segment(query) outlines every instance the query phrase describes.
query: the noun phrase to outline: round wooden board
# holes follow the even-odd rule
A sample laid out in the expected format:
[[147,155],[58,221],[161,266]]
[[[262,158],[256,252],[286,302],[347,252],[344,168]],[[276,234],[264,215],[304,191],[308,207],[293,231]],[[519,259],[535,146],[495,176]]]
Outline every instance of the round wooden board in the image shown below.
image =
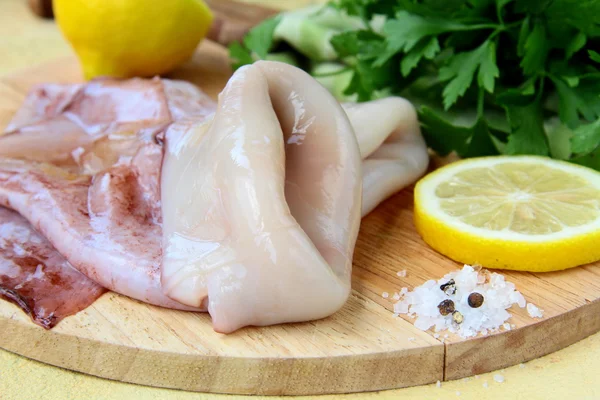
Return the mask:
[[[600,265],[589,265],[562,272],[542,274],[503,272],[527,298],[545,311],[543,320],[533,320],[520,307],[511,309],[513,330],[467,340],[451,335],[443,343],[433,338],[433,332],[423,332],[415,328],[411,321],[392,316],[392,300],[381,298],[382,291],[393,293],[403,287],[413,288],[430,279],[436,279],[461,266],[426,247],[415,231],[412,219],[412,190],[405,190],[387,201],[363,220],[355,254],[352,297],[341,311],[324,320],[262,328],[245,328],[227,336],[213,332],[208,315],[168,310],[147,305],[113,293],[105,294],[89,308],[63,321],[49,332],[33,324],[23,312],[8,302],[0,301],[0,347],[40,361],[106,378],[147,385],[207,392],[246,394],[314,394],[367,391],[402,387],[460,378],[512,365],[558,350],[600,330]],[[81,80],[75,59],[65,59],[0,79],[0,128],[6,124],[33,84],[44,82],[70,82]],[[206,42],[191,61],[172,76],[192,81],[215,97],[230,75],[224,49]],[[407,270],[406,278],[396,275],[399,270]]]

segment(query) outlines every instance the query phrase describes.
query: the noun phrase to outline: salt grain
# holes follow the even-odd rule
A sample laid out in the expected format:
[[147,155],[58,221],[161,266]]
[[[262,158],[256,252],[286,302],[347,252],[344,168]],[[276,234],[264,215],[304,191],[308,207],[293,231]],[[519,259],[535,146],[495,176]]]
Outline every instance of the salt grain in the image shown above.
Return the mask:
[[497,374],[495,374],[493,378],[494,380],[495,381],[499,383],[503,383],[505,379],[503,375]]
[[409,304],[405,302],[398,302],[394,304],[393,309],[394,313],[403,314],[404,314],[408,313],[409,309]]
[[437,339],[441,336],[437,333],[436,333],[432,336]]
[[460,396],[461,394],[460,390],[459,392],[458,390],[456,393],[457,396]]
[[[400,314],[406,314],[415,319],[414,326],[422,330],[446,331],[457,334],[463,338],[476,336],[480,333],[484,335],[497,332],[501,329],[509,330],[514,327],[507,323],[511,315],[507,310],[514,305],[527,308],[531,315],[541,317],[542,311],[533,305],[529,305],[521,293],[517,291],[514,284],[505,280],[503,275],[482,269],[479,271],[466,264],[462,269],[447,274],[439,280],[430,280],[410,292],[406,287],[400,290],[398,299],[394,298],[394,312]],[[440,314],[438,307],[440,303],[451,300],[454,304],[455,309],[463,318],[460,324],[454,322],[451,314],[445,316]],[[468,298],[473,293],[478,293],[486,300],[477,308],[469,307]],[[440,286],[444,286],[453,280],[455,291],[448,291],[440,290]],[[447,333],[443,338],[448,338]]]
[[436,387],[438,388],[442,388],[440,387],[442,386],[440,381],[438,380],[436,383]]
[[538,307],[531,303],[527,303],[526,309],[530,317],[535,318],[542,318],[543,316],[543,310],[540,310]]
[[402,271],[398,271],[397,274],[398,277],[406,277],[407,275],[407,271],[405,270],[400,270]]
[[396,301],[400,300],[401,296],[397,293],[394,293],[393,297],[391,298]]
[[389,297],[389,293],[387,292],[383,292],[382,295],[383,298],[387,298]]
[[486,381],[485,381],[482,386],[485,388],[488,388],[489,386],[488,382]]
[[414,337],[410,337],[409,336],[408,341],[412,341],[411,342],[416,340],[416,338]]
[[525,368],[525,364],[521,363],[520,365],[519,363],[519,367],[522,369]]

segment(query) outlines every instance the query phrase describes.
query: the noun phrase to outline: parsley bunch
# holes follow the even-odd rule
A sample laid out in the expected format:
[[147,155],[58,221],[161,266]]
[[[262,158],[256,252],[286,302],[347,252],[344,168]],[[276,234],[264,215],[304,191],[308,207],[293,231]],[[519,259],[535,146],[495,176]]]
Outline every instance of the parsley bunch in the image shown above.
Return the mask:
[[[462,157],[504,154],[535,154],[568,160],[600,170],[600,0],[336,0],[323,10],[297,15],[285,13],[260,25],[248,34],[243,45],[233,44],[230,55],[242,65],[281,50],[294,53],[292,61],[311,72],[322,61],[335,61],[342,66],[328,73],[329,77],[339,75],[344,77],[344,95],[363,101],[389,94],[403,95],[417,105],[424,135],[429,146],[442,156],[454,151]],[[318,32],[319,51],[314,51],[315,41],[307,42],[304,32]],[[322,16],[336,13],[352,23],[345,28],[334,18]],[[300,29],[304,22],[310,29]]]

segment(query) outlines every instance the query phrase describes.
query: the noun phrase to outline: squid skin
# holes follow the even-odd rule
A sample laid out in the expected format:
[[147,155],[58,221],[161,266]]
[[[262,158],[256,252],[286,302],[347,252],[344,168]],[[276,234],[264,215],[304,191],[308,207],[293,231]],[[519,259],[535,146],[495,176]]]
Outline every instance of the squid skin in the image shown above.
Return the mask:
[[341,105],[309,75],[294,67],[282,63],[261,61],[237,70],[221,94],[215,117],[182,133],[178,130],[167,133],[162,175],[163,244],[162,285],[166,294],[180,303],[195,307],[207,307],[217,332],[228,333],[248,325],[263,325],[319,319],[330,315],[343,306],[350,292],[352,256],[361,218],[394,192],[413,182],[426,170],[428,162],[427,150],[420,133],[414,109],[404,98],[390,98],[359,105]]

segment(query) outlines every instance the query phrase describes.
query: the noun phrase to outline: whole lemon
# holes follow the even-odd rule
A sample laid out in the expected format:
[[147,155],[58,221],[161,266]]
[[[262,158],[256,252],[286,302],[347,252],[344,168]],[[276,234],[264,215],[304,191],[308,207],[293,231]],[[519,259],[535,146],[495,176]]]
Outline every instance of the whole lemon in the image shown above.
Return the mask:
[[128,77],[164,74],[190,58],[198,44],[206,35],[210,27],[213,17],[207,5],[201,0],[54,0],[54,11],[59,27],[76,52],[82,65],[85,78],[89,79],[99,76]]

